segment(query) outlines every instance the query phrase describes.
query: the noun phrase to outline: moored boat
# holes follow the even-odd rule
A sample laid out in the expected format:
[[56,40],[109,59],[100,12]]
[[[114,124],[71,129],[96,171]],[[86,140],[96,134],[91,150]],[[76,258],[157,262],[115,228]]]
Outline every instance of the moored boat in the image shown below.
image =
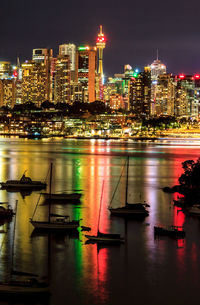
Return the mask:
[[94,235],[85,235],[85,237],[89,238],[87,239],[94,242],[111,243],[123,243],[125,239],[121,238],[120,234],[116,234],[102,233],[98,231],[97,235],[96,236]]
[[0,295],[11,296],[19,296],[32,295],[30,296],[40,295],[49,294],[49,287],[46,283],[42,283],[38,281],[35,279],[30,279],[26,280],[20,280],[5,282],[0,282]]
[[5,182],[1,182],[1,188],[4,189],[12,189],[10,190],[19,189],[42,189],[46,188],[47,184],[43,182],[39,181],[35,181],[33,180],[29,177],[25,176],[25,171],[24,173],[20,179],[18,180],[8,180]]
[[126,175],[126,182],[125,201],[125,205],[122,207],[114,208],[111,206],[108,208],[111,214],[112,215],[117,216],[139,218],[143,218],[149,215],[149,213],[147,209],[146,208],[150,206],[145,202],[128,203],[128,184],[129,166],[129,156],[127,160]]
[[[51,200],[61,201],[62,199],[62,201],[66,200],[67,201],[71,201],[80,200],[80,199],[82,195],[83,194],[74,192],[72,193],[52,193],[51,196]],[[49,193],[41,193],[46,200],[50,199],[49,198]]]
[[187,208],[187,211],[190,213],[188,214],[192,214],[195,215],[200,216],[200,205],[194,205],[191,207]]
[[159,226],[154,226],[154,231],[155,235],[164,235],[168,236],[167,235],[172,237],[183,238],[185,237],[185,230],[184,232],[183,227],[179,226],[175,226],[171,225],[172,226],[165,226],[167,227]]
[[69,215],[63,215],[52,213],[51,212],[51,195],[52,175],[52,169],[53,165],[51,162],[50,173],[50,189],[48,201],[48,218],[46,221],[42,221],[34,220],[34,216],[38,206],[39,200],[34,211],[33,216],[30,220],[30,222],[34,227],[35,229],[40,230],[51,230],[49,231],[56,230],[62,231],[71,230],[75,230],[79,227],[80,223],[80,220],[70,220],[70,219]]
[[14,213],[15,214],[12,208],[8,205],[8,207],[6,208],[2,206],[0,206],[0,218],[9,218],[13,217]]
[[103,193],[104,183],[103,181],[102,190],[100,204],[99,213],[97,229],[97,235],[85,235],[86,238],[90,241],[94,243],[116,243],[118,244],[124,242],[124,240],[125,239],[121,238],[120,234],[104,233],[100,232],[99,228],[100,222],[101,209],[102,203]]
[[50,221],[38,221],[30,220],[30,223],[36,228],[34,229],[47,230],[58,230],[62,231],[67,230],[73,230],[78,228],[80,224],[80,221],[78,220],[74,220],[70,221],[69,216],[59,215],[50,215]]
[[[18,205],[16,200],[15,219],[14,223],[13,240],[12,249],[11,264],[9,276],[8,280],[4,282],[0,282],[0,296],[8,298],[13,297],[19,297],[23,298],[27,296],[32,296],[30,297],[38,296],[36,297],[43,296],[49,294],[49,286],[48,282],[45,281],[45,282],[35,278],[32,276],[38,276],[25,272],[21,272],[19,271],[15,272],[13,268],[14,247],[15,235],[16,225],[17,205]],[[13,275],[18,275],[18,277],[13,278]],[[23,275],[23,278],[20,278],[19,275]]]

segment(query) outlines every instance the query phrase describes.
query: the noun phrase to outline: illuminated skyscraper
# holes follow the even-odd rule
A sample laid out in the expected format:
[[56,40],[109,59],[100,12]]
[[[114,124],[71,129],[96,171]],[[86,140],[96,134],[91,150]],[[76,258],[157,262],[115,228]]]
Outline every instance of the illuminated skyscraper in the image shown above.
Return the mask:
[[174,111],[175,91],[175,84],[174,77],[170,74],[162,74],[164,75],[159,75],[158,77],[155,94],[155,111],[154,115],[159,116],[167,115],[172,116],[174,116]]
[[13,107],[15,103],[16,87],[15,79],[1,79],[0,82],[0,107],[4,106]]
[[52,49],[44,48],[33,49],[33,52],[32,59],[35,63],[40,64],[44,64],[46,69],[46,80],[47,78],[46,85],[46,91],[47,97],[46,99],[50,101],[51,99],[52,101],[52,97],[51,78],[51,63],[53,56],[53,51]]
[[33,49],[32,58],[33,61],[39,63],[45,63],[50,60],[53,56],[53,51],[52,49],[44,48],[39,48],[37,49]]
[[43,102],[48,99],[48,93],[47,88],[49,87],[48,80],[46,72],[46,65],[43,63],[39,63],[32,61],[28,61],[22,64],[22,102],[29,102],[29,101],[33,102],[38,106],[40,106],[42,102]]
[[0,79],[6,79],[11,78],[12,74],[12,67],[10,62],[4,61],[0,61]]
[[56,103],[57,102],[64,103],[69,103],[70,101],[70,59],[69,55],[59,55],[57,58],[55,68],[55,94],[54,94]]
[[80,82],[84,91],[84,99],[83,97],[84,102],[94,102],[96,98],[95,84],[96,76],[97,56],[97,54],[96,47],[85,46],[83,47],[79,47],[76,53],[76,68],[77,66],[76,75],[76,81]]
[[129,88],[129,106],[135,115],[140,117],[142,116],[149,117],[150,113],[151,92],[151,72],[149,67],[144,67],[144,72],[136,73],[134,75],[130,81]]
[[176,89],[175,108],[175,115],[178,117],[182,117],[191,118],[189,117],[197,118],[198,116],[198,111],[199,103],[198,99],[195,98],[195,90],[196,92],[195,84],[199,79],[200,75],[191,76],[193,75],[186,75],[182,74],[176,77],[177,85]]
[[73,44],[63,44],[59,46],[59,55],[68,55],[70,58],[70,69],[71,71],[75,71],[76,54],[76,46]]
[[151,73],[151,77],[152,81],[157,80],[158,76],[166,73],[166,66],[158,59],[158,55],[156,60],[154,60],[154,62],[150,65]]

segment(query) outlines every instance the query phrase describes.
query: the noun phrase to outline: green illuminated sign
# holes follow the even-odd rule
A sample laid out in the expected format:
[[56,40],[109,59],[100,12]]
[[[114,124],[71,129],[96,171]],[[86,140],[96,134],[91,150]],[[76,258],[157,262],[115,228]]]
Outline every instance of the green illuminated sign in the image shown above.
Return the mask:
[[77,49],[81,51],[82,49],[82,51],[86,50],[86,47],[80,47]]

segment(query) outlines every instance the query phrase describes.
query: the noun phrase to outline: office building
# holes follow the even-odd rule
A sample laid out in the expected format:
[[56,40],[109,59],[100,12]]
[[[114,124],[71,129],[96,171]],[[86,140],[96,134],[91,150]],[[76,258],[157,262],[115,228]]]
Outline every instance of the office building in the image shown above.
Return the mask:
[[68,55],[70,58],[70,69],[71,71],[75,71],[76,57],[76,46],[73,44],[63,44],[59,46],[59,55]]
[[55,65],[55,71],[54,98],[56,102],[63,103],[70,103],[70,56],[68,55],[59,55],[57,58]]
[[8,79],[12,77],[12,69],[13,71],[11,63],[7,61],[0,61],[0,79]]
[[85,46],[83,47],[79,47],[76,53],[76,68],[77,66],[76,75],[76,82],[82,83],[82,87],[84,92],[84,102],[94,102],[96,99],[96,82],[95,84],[96,79],[97,57],[97,52],[96,47]]
[[22,64],[22,102],[32,102],[36,104],[36,105],[40,107],[41,103],[48,99],[49,90],[46,88],[50,88],[49,79],[47,78],[46,67],[45,63],[40,63],[33,61],[29,60]]
[[138,117],[149,117],[150,115],[151,94],[151,71],[149,67],[145,67],[143,72],[141,72],[132,77],[129,83],[129,107],[132,112]]

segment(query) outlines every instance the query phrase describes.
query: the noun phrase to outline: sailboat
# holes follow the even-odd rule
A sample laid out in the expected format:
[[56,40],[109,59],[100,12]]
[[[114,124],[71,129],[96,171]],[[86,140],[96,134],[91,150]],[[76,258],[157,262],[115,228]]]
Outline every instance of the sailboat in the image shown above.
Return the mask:
[[[46,282],[42,282],[33,277],[36,275],[29,273],[23,272],[17,271],[17,272],[13,270],[13,262],[14,250],[15,232],[16,226],[17,204],[17,200],[16,203],[16,209],[14,227],[13,239],[12,250],[12,255],[11,257],[12,261],[10,271],[10,276],[9,280],[4,282],[0,282],[0,296],[14,297],[19,296],[23,297],[26,296],[33,296],[31,297],[49,294],[49,287],[47,283]],[[22,275],[26,278],[21,279],[17,278],[18,279],[13,279],[12,275]]]
[[125,204],[123,207],[115,208],[111,207],[107,208],[110,210],[111,215],[120,216],[124,216],[124,217],[128,216],[135,217],[144,217],[149,215],[149,211],[145,208],[150,206],[145,202],[141,202],[131,203],[133,204],[128,203],[128,185],[129,167],[129,156],[127,160],[126,175],[126,183],[125,200]]
[[125,239],[121,238],[120,234],[114,234],[104,233],[100,232],[99,228],[100,220],[101,210],[103,195],[104,181],[103,181],[101,197],[100,204],[99,214],[98,221],[97,231],[97,235],[85,235],[86,239],[87,237],[89,241],[97,243],[121,243],[125,241],[123,240]]
[[50,188],[48,204],[48,220],[46,221],[38,221],[33,219],[36,211],[37,210],[38,202],[37,204],[33,214],[33,216],[30,221],[34,228],[40,230],[57,230],[61,231],[77,229],[79,227],[80,221],[81,220],[70,220],[70,219],[69,215],[61,215],[53,213],[51,213],[51,195],[52,175],[52,171],[53,165],[51,162],[50,173]]

